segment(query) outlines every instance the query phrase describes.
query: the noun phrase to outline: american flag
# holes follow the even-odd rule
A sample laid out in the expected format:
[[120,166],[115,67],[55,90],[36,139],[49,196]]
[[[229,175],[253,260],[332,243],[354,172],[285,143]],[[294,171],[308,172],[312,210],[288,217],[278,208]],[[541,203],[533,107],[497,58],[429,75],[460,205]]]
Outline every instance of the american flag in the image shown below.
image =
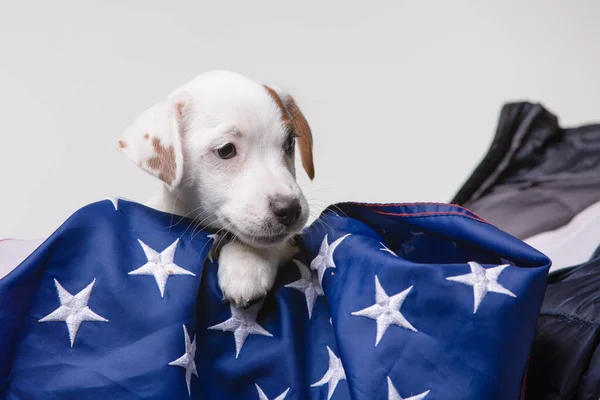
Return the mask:
[[193,226],[192,222],[121,199],[113,198],[82,207],[14,271],[0,281],[0,397],[8,399],[103,399],[258,399],[473,400],[519,399],[550,262],[545,256],[461,207],[431,203],[389,205],[346,203],[331,206],[299,237],[301,251],[290,263],[281,267],[275,286],[267,297],[242,309],[223,301],[217,282],[217,260],[208,256],[216,233]]

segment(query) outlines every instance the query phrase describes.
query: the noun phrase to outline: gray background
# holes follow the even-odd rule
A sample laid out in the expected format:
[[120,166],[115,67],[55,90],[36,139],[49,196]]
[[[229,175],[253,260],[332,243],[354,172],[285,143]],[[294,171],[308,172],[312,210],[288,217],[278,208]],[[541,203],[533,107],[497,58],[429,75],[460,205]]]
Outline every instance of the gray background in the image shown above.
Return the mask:
[[313,128],[315,138],[316,180],[310,184],[302,173],[299,177],[315,211],[334,201],[448,201],[483,155],[491,140],[500,107],[505,101],[523,99],[542,101],[569,125],[600,119],[600,1],[436,1],[317,1],[188,2],[174,1],[0,1],[0,237],[38,238],[49,234],[78,207],[114,194],[143,202],[150,197],[157,183],[116,150],[115,141],[134,116],[201,71],[226,68],[287,89],[295,96]]

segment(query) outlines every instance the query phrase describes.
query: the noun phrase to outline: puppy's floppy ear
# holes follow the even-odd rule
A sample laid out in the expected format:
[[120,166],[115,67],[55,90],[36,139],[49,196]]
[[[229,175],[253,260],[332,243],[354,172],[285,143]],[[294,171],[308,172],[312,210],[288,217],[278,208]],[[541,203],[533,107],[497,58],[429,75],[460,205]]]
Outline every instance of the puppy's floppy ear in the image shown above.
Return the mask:
[[182,139],[181,132],[183,128],[183,116],[189,100],[189,96],[185,91],[180,93],[153,106],[141,114],[137,118],[125,131],[121,139],[117,141],[118,146],[129,158],[146,171],[162,180],[171,191],[180,184],[183,172],[183,164]]
[[289,125],[294,132],[298,137],[298,143],[303,167],[311,180],[315,175],[312,150],[313,144],[312,133],[309,125],[305,117],[291,95],[276,87],[272,88],[265,85],[267,91],[281,110],[284,123]]

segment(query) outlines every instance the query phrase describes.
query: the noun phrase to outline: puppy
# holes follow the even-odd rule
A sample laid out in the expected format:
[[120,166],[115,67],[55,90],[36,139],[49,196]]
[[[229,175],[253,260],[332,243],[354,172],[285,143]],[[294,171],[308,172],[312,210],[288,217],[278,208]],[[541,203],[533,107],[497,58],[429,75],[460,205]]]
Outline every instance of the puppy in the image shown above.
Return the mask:
[[193,218],[200,225],[218,229],[221,243],[219,254],[218,282],[225,299],[242,305],[264,296],[273,285],[279,264],[292,258],[295,251],[291,238],[305,226],[309,215],[308,204],[296,181],[295,164],[295,148],[298,143],[303,166],[310,179],[314,177],[311,130],[307,121],[292,97],[278,89],[265,86],[237,73],[225,71],[214,71],[202,74],[175,90],[165,99],[141,114],[125,131],[117,146],[141,168],[163,181],[162,188],[147,205],[159,210]]

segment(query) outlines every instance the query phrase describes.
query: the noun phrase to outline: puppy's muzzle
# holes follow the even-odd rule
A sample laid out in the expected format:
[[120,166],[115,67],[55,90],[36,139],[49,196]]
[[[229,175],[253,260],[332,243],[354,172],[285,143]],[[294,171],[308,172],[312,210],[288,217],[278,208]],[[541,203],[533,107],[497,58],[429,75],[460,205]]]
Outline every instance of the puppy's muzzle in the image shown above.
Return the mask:
[[299,200],[296,198],[281,197],[277,197],[272,199],[269,204],[271,210],[273,214],[281,224],[288,228],[292,226],[297,223],[302,213],[302,207]]

